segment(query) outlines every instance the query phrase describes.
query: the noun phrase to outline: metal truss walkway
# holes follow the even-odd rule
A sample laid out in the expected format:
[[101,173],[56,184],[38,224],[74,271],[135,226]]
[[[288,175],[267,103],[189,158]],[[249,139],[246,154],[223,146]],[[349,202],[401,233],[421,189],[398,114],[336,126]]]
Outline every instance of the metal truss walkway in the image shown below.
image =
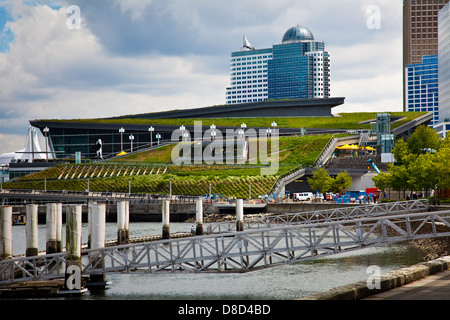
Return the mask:
[[[244,272],[317,258],[376,246],[380,246],[410,240],[450,236],[450,211],[390,215],[294,225],[285,225],[268,228],[253,229],[242,232],[236,232],[167,240],[83,251],[82,264],[83,275],[95,274],[140,272],[145,273],[178,272]],[[12,259],[0,262],[0,283],[6,283],[48,279],[64,277],[65,253],[37,257]]]
[[[421,200],[405,201],[389,203],[382,203],[370,205],[340,207],[332,209],[320,210],[296,213],[280,214],[268,215],[244,220],[244,229],[267,228],[275,226],[286,225],[308,224],[325,222],[340,221],[359,218],[410,213],[426,212],[430,209],[429,200]],[[210,225],[208,232],[212,233],[231,232],[236,231],[236,224],[232,222],[223,222]]]

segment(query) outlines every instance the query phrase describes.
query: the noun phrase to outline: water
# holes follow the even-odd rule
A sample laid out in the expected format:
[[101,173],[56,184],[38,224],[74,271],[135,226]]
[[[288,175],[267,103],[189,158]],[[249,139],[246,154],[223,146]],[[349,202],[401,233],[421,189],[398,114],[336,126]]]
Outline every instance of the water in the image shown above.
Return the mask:
[[[108,274],[107,279],[111,284],[108,290],[100,294],[86,294],[81,298],[87,300],[115,300],[119,299],[136,300],[290,300],[360,281],[366,281],[369,275],[367,271],[368,266],[375,265],[380,266],[382,274],[421,262],[425,253],[407,244],[397,244],[388,246],[371,248],[289,265],[285,265],[241,274],[237,273],[228,274],[210,273],[193,274],[187,273],[142,274]],[[130,236],[134,237],[161,233],[161,223],[130,223]],[[13,226],[13,254],[21,254],[25,253],[25,226]],[[180,223],[171,223],[171,232],[189,232],[192,224]],[[106,239],[117,239],[117,228],[115,223],[108,223],[106,229]],[[39,250],[45,250],[45,226],[39,225]],[[83,243],[87,242],[87,225],[83,225],[83,231],[82,235]],[[62,238],[65,239],[65,231]]]

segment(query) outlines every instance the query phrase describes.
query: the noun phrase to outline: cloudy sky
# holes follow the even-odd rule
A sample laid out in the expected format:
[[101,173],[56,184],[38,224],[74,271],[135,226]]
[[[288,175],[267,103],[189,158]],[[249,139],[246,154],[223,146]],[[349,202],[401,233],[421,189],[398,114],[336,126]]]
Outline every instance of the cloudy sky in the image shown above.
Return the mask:
[[[64,0],[47,1],[27,0],[0,0],[0,153],[16,151],[24,146],[29,119],[63,119],[104,117],[215,105],[225,103],[225,89],[229,84],[229,60],[231,52],[241,50],[243,33],[256,48],[267,48],[280,43],[285,30],[298,24],[308,27],[318,41],[324,41],[332,56],[331,81],[332,96],[346,97],[345,106],[336,108],[334,112],[375,111],[402,111],[402,1],[382,0],[153,0]],[[67,22],[76,22],[77,12],[67,12],[72,5],[79,7],[80,29]]]

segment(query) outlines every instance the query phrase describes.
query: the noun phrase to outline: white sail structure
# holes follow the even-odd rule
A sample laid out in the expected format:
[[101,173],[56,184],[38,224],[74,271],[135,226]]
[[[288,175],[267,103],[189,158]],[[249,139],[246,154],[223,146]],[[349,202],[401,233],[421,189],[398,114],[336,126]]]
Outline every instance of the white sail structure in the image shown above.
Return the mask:
[[[38,129],[31,126],[29,126],[26,142],[24,148],[18,151],[10,153],[0,154],[0,165],[4,164],[8,164],[12,162],[32,162],[35,160],[43,160],[47,159],[45,150],[42,150],[40,145],[38,133]],[[48,160],[53,158],[50,152]]]
[[243,38],[243,49],[246,50],[256,50],[254,46],[249,42],[244,33]]

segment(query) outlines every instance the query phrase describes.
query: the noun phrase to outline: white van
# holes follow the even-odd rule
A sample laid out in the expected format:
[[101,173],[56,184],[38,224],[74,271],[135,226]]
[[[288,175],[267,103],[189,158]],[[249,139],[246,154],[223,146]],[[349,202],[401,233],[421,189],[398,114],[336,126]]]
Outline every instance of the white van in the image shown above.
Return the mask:
[[310,192],[306,192],[302,193],[295,193],[294,196],[294,201],[308,201],[313,199],[313,194]]

